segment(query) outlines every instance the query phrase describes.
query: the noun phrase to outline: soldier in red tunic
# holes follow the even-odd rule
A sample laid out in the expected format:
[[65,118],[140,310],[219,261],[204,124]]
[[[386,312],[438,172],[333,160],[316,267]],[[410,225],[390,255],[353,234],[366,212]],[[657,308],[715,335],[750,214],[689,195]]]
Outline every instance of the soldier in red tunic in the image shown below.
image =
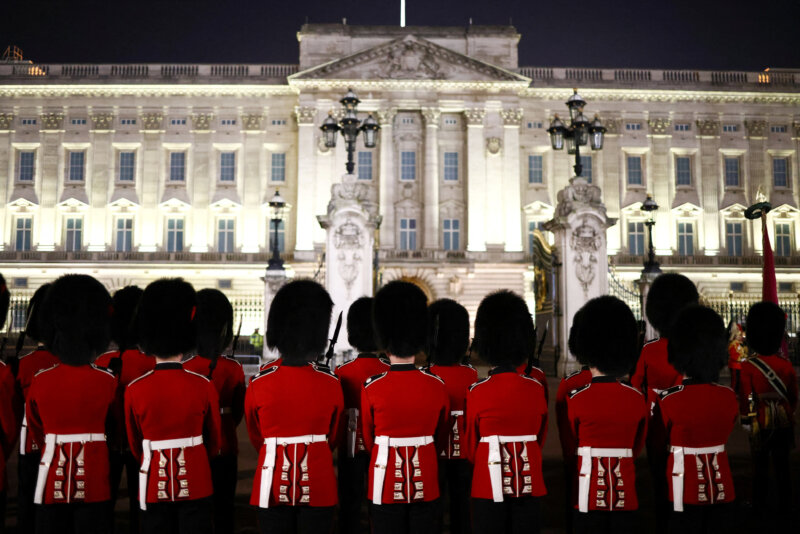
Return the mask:
[[370,455],[368,498],[371,502],[371,519],[374,534],[399,533],[432,533],[436,531],[436,500],[440,497],[437,466],[439,453],[446,449],[450,423],[448,395],[442,380],[428,371],[418,369],[414,364],[415,357],[425,349],[427,298],[418,287],[408,282],[392,281],[378,291],[373,302],[373,317],[378,347],[385,352],[391,363],[389,371],[372,377],[365,384],[361,402],[364,444]]
[[[462,363],[468,349],[470,328],[468,312],[461,304],[449,299],[439,299],[428,307],[428,353],[431,364],[428,370],[444,381],[449,398],[451,422],[447,445],[439,461],[439,475],[440,491],[449,498],[450,532],[454,534],[468,533],[470,524],[469,497],[470,484],[472,477],[472,467],[463,451],[465,430],[465,402],[469,387],[478,380],[478,373],[471,365]],[[441,525],[443,518],[445,497],[440,502],[439,520]]]
[[[798,398],[798,389],[796,373],[790,361],[780,355],[785,328],[786,316],[781,308],[771,302],[759,302],[750,308],[746,322],[746,339],[752,356],[742,366],[740,381],[739,401],[743,422],[751,435],[750,443],[754,467],[753,486],[753,500],[757,513],[762,514],[765,520],[770,511],[781,524],[788,524],[788,514],[793,509],[792,500],[791,470],[789,463],[789,453],[794,447],[794,421]],[[773,465],[778,490],[776,510],[769,510],[768,503],[770,472],[770,459]]]
[[333,303],[324,288],[313,280],[296,280],[285,285],[277,293],[270,307],[265,340],[270,349],[277,349],[283,360],[281,365],[259,372],[250,383],[245,398],[245,413],[250,440],[259,453],[250,503],[258,508],[259,527],[262,533],[304,533],[329,532],[332,528],[337,495],[332,453],[338,442],[344,410],[343,393],[338,380],[334,375],[312,363],[324,352]]
[[727,519],[731,514],[730,504],[734,499],[734,487],[725,446],[737,420],[737,403],[735,393],[729,388],[715,383],[727,361],[727,332],[721,318],[710,308],[694,305],[680,312],[670,333],[668,348],[669,363],[683,376],[682,384],[660,391],[654,411],[651,435],[656,436],[661,447],[670,452],[665,472],[669,485],[669,499],[672,503],[669,530],[674,533],[706,533],[731,531]]
[[573,520],[575,533],[604,532],[611,533],[638,532],[638,520],[634,512],[638,507],[634,461],[643,446],[646,433],[648,410],[644,397],[639,390],[619,381],[634,365],[638,350],[638,332],[637,323],[630,309],[616,297],[605,296],[590,300],[582,309],[581,324],[573,343],[572,350],[580,363],[588,366],[593,377],[589,384],[573,391],[568,395],[567,406],[569,428],[563,437],[568,448],[576,450],[578,466],[577,479],[578,501]]
[[38,446],[34,441],[32,433],[28,431],[27,418],[24,413],[24,408],[34,376],[40,371],[54,366],[59,362],[58,358],[47,350],[43,343],[43,336],[39,326],[39,317],[44,296],[51,284],[47,283],[39,287],[35,292],[27,306],[25,335],[27,339],[38,344],[36,349],[20,358],[16,380],[18,392],[22,395],[23,411],[19,443],[18,470],[19,483],[18,488],[18,529],[21,534],[33,534],[35,530],[35,519],[34,494],[41,455]]
[[225,294],[215,289],[204,289],[197,292],[197,338],[196,347],[197,355],[184,362],[185,369],[207,377],[213,384],[219,396],[222,437],[219,455],[211,458],[211,469],[214,491],[214,514],[215,534],[231,534],[234,529],[234,506],[238,469],[238,447],[237,428],[244,415],[245,380],[242,366],[234,359],[222,355],[233,339],[233,309]]
[[[16,389],[15,380],[10,366],[0,361],[0,449],[0,499],[0,532],[5,531],[5,515],[7,496],[7,462],[17,440],[21,418],[21,398]],[[0,274],[0,329],[4,324],[7,316],[10,303],[10,295],[4,277]]]
[[54,282],[45,296],[39,318],[42,337],[49,351],[57,356],[61,363],[36,374],[28,392],[26,411],[29,430],[42,453],[34,498],[37,508],[36,533],[52,532],[109,533],[112,528],[111,490],[109,482],[109,455],[106,436],[113,440],[120,422],[114,418],[116,380],[112,373],[91,363],[109,345],[111,298],[104,286],[93,278],[85,275],[64,275]]
[[517,373],[516,368],[536,348],[531,315],[523,299],[510,291],[499,291],[484,298],[477,310],[473,348],[481,359],[493,366],[488,377],[471,386],[466,401],[466,454],[474,466],[471,492],[473,508],[473,531],[479,533],[504,532],[508,533],[539,532],[541,526],[540,497],[546,494],[542,471],[541,449],[546,438],[548,410],[542,384],[534,379]]
[[[117,346],[117,350],[106,352],[95,361],[96,366],[106,368],[115,374],[117,381],[116,405],[120,421],[124,420],[124,394],[127,387],[132,381],[153,369],[155,362],[154,358],[146,355],[138,349],[138,337],[135,325],[135,315],[143,290],[136,286],[128,286],[115,292],[112,301],[111,334],[112,340]],[[118,439],[113,443],[109,443],[111,475],[112,502],[116,501],[122,474],[123,466],[127,474],[127,489],[129,505],[129,533],[134,534],[139,532],[138,476],[139,465],[131,453],[128,443],[127,435],[122,424],[122,430]]]
[[125,417],[130,448],[140,465],[139,490],[142,530],[146,533],[213,533],[212,486],[209,458],[218,455],[220,448],[220,418],[218,396],[213,384],[206,377],[184,369],[181,363],[182,357],[194,349],[196,333],[196,295],[193,287],[181,278],[156,280],[147,286],[140,302],[137,319],[141,349],[156,359],[155,369],[130,383],[125,393]]
[[365,381],[370,377],[387,371],[390,367],[378,358],[372,325],[372,298],[363,297],[356,300],[349,308],[347,318],[348,343],[358,351],[357,358],[341,365],[336,370],[344,395],[346,415],[346,425],[338,452],[338,483],[340,506],[339,530],[343,533],[357,533],[362,531],[361,508],[366,496],[366,479],[369,462],[369,456],[364,445],[360,417],[360,400]]

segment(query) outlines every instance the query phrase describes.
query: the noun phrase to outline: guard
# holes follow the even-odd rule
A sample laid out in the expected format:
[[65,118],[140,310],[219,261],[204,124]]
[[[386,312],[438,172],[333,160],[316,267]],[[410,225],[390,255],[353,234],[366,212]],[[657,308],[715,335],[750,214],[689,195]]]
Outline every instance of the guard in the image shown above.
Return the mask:
[[[5,531],[5,514],[7,498],[7,463],[17,439],[21,418],[22,400],[16,389],[14,376],[10,366],[0,361],[0,446],[2,450],[0,456],[0,532]],[[4,277],[0,274],[0,329],[4,326],[10,303],[10,295]]]

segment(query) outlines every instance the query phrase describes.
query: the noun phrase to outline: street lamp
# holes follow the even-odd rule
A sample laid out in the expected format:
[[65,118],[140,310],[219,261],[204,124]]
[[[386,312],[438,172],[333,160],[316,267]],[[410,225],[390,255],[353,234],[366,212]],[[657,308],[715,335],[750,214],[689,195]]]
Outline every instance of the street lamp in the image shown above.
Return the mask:
[[323,133],[325,146],[333,149],[336,145],[337,133],[341,132],[345,140],[348,159],[346,164],[347,174],[353,174],[355,165],[354,160],[355,144],[359,133],[364,133],[364,144],[366,148],[374,148],[376,144],[376,135],[380,127],[377,121],[373,118],[371,112],[363,122],[357,118],[357,106],[360,102],[353,90],[349,89],[340,102],[344,108],[344,116],[338,123],[332,113],[325,119],[320,127]]
[[283,262],[280,256],[279,243],[279,228],[280,224],[283,220],[286,208],[286,202],[280,195],[277,189],[275,194],[269,202],[270,214],[271,222],[274,226],[274,238],[272,244],[272,256],[269,261],[267,271],[284,271]]
[[645,223],[648,229],[649,246],[647,259],[644,263],[643,273],[660,273],[661,271],[658,263],[655,259],[655,255],[653,243],[652,229],[655,224],[654,213],[659,207],[655,200],[648,193],[646,200],[642,203],[641,210],[647,212],[650,218]]
[[556,113],[547,131],[550,135],[552,148],[560,151],[566,143],[568,154],[575,155],[575,162],[574,169],[576,176],[581,177],[583,169],[580,158],[580,147],[589,144],[592,150],[599,150],[603,149],[604,136],[606,129],[596,115],[591,123],[582,112],[586,102],[577,92],[574,88],[574,93],[566,102],[569,112],[569,125],[565,125]]

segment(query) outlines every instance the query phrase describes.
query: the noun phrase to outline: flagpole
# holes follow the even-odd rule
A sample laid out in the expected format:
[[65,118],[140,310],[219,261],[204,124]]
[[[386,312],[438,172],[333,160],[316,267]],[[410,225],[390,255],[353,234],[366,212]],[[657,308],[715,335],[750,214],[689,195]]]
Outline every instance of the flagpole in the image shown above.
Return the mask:
[[401,0],[400,7],[400,27],[405,27],[406,23],[405,16],[405,0]]

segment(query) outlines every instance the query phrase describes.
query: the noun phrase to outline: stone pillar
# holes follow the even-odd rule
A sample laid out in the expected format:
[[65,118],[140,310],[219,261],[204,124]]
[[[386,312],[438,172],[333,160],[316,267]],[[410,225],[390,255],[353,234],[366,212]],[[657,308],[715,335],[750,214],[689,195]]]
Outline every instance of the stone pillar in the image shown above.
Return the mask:
[[314,197],[313,193],[315,185],[315,159],[316,145],[314,141],[316,113],[316,107],[295,107],[298,128],[297,154],[298,158],[297,169],[297,179],[298,189],[296,213],[296,235],[295,254],[311,254],[313,259],[314,243]]
[[557,357],[559,375],[564,376],[580,366],[567,348],[567,339],[574,315],[588,300],[608,293],[608,263],[605,231],[617,221],[606,216],[606,209],[602,202],[600,188],[587,183],[583,177],[572,177],[568,185],[558,193],[556,211],[554,219],[546,223],[545,228],[555,234],[555,244],[553,252],[561,266],[557,282],[560,317],[557,322],[559,345]]
[[486,251],[486,235],[485,231],[486,219],[486,162],[484,140],[484,129],[483,122],[486,110],[482,108],[472,108],[464,111],[467,124],[467,189],[468,198],[467,251]]
[[379,243],[381,248],[391,249],[395,247],[395,216],[394,205],[396,181],[394,159],[393,122],[397,112],[396,108],[377,111],[377,116],[381,126],[380,140],[379,171],[379,209],[383,217],[379,232]]
[[511,252],[523,251],[521,191],[520,178],[520,160],[519,129],[523,114],[521,109],[505,109],[500,112],[504,123],[504,140],[502,186],[503,200],[503,215],[505,219],[505,250]]
[[425,124],[424,185],[424,232],[422,244],[422,248],[435,250],[439,248],[439,173],[438,150],[438,137],[440,110],[435,108],[422,108],[422,114]]
[[282,270],[272,270],[274,271],[265,270],[265,276],[260,279],[265,282],[264,305],[264,321],[262,331],[264,340],[261,357],[261,362],[271,361],[276,359],[280,356],[277,351],[270,350],[267,346],[266,338],[267,334],[267,326],[270,307],[273,300],[278,290],[290,280],[289,272]]

